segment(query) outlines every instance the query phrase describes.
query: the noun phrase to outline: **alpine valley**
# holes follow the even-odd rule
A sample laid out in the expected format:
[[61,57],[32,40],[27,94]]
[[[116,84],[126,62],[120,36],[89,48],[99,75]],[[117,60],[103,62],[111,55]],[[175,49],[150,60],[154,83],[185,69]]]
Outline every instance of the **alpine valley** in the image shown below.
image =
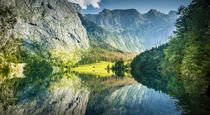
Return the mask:
[[[210,85],[209,74],[210,63],[209,14],[210,8],[208,0],[194,0],[187,6],[181,6],[177,11],[167,10],[168,13],[163,13],[155,9],[151,9],[144,13],[139,10],[133,8],[129,9],[102,9],[96,14],[90,14],[84,13],[84,8],[94,7],[98,7],[108,1],[104,0],[0,0],[0,115],[140,115],[182,115],[209,115],[210,113]],[[121,0],[127,4],[127,0]]]

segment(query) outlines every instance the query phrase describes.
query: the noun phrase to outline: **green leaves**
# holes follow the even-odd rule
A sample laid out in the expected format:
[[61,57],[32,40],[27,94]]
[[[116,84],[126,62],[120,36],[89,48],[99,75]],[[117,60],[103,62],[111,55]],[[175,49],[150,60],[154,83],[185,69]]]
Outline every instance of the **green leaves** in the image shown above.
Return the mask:
[[205,0],[194,0],[192,5],[191,3],[187,8],[182,8],[181,12],[181,16],[178,20],[176,26],[177,26],[177,30],[176,35],[169,43],[169,48],[168,46],[165,50],[165,58],[168,63],[169,64],[164,67],[170,66],[170,68],[173,68],[176,72],[181,74],[187,77],[187,76],[202,77],[209,77],[206,75],[210,72],[205,68],[208,68],[210,64],[209,61],[210,56],[209,54],[210,48],[209,50],[210,40],[207,38],[210,37],[210,36],[206,34],[209,29],[208,27],[208,23],[205,21],[209,19],[208,11],[210,10],[209,7],[205,7]]

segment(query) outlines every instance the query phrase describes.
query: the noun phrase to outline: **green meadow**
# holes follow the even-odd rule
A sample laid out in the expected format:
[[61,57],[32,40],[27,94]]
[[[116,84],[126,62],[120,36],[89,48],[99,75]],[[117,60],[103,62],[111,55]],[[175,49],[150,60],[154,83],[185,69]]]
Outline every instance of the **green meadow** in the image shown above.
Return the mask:
[[88,74],[97,76],[102,77],[106,77],[114,75],[114,73],[110,70],[108,73],[107,68],[108,64],[110,68],[112,67],[114,63],[106,61],[101,61],[101,62],[89,64],[81,65],[77,67],[73,68],[72,67],[72,71],[74,71],[80,73]]

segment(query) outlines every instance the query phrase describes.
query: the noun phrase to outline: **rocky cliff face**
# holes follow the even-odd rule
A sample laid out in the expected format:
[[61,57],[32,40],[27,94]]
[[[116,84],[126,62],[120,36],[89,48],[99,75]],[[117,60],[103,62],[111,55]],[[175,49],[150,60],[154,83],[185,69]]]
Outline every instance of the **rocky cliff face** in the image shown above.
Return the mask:
[[72,52],[75,48],[84,48],[84,49],[89,47],[87,35],[86,31],[83,27],[77,14],[75,10],[76,6],[70,3],[66,0],[8,0],[1,0],[1,6],[7,6],[12,8],[14,12],[16,20],[16,24],[12,30],[9,34],[15,35],[15,38],[21,38],[21,49],[31,54],[36,54],[41,55],[48,58],[51,54],[51,52],[64,52],[68,53]]
[[[112,10],[104,9],[103,11],[96,15],[89,14],[85,16],[85,18],[93,22],[102,28],[109,33],[109,36],[106,36],[102,39],[105,39],[105,42],[113,46],[114,47],[124,51],[139,52],[161,44],[167,41],[169,36],[171,35],[173,30],[175,29],[174,24],[175,26],[176,16],[173,11],[168,14],[164,14],[154,9],[150,10],[149,12],[144,14],[140,14],[137,10],[133,9],[121,10]],[[101,32],[91,32],[94,33],[103,33]]]

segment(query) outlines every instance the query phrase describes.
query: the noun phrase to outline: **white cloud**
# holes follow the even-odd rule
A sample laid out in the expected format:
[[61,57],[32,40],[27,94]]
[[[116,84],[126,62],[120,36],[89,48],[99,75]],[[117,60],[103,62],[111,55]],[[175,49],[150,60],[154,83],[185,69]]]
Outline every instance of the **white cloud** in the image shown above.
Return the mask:
[[91,5],[95,8],[100,8],[99,3],[101,0],[67,0],[73,3],[75,3],[79,4],[82,8],[82,9],[86,9],[87,7],[87,6]]

